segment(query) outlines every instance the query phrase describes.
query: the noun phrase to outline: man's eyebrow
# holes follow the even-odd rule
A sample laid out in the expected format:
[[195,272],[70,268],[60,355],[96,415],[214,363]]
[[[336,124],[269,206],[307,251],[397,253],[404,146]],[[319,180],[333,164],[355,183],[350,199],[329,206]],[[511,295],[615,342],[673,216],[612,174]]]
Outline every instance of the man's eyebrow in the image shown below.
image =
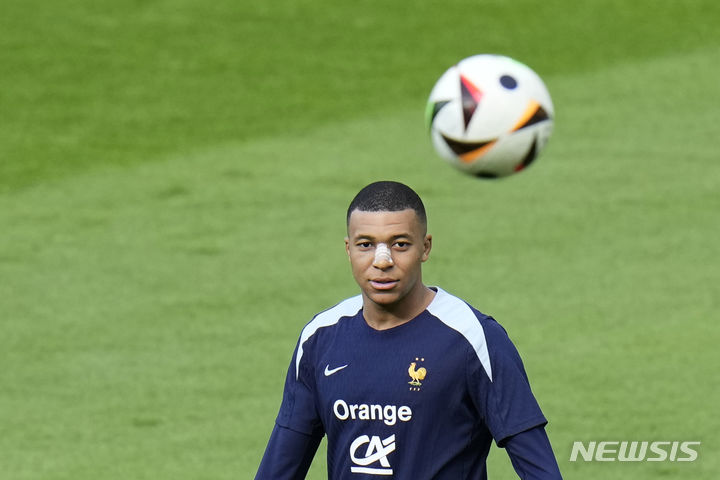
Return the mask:
[[[369,234],[365,234],[361,233],[353,237],[353,240],[357,241],[358,240],[364,239],[371,240],[377,239],[373,236]],[[412,236],[408,233],[403,233],[399,234],[391,235],[390,239],[392,240],[396,240],[402,238],[409,238]]]

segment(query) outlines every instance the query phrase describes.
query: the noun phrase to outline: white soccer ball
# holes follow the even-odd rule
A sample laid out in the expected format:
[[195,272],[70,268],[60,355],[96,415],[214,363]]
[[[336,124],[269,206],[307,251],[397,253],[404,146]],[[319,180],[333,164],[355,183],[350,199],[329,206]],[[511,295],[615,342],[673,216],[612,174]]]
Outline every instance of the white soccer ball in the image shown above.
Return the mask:
[[511,58],[498,55],[484,54],[465,58],[442,75],[431,91],[427,106],[426,117],[435,150],[448,162],[465,173],[484,178],[494,178],[506,176],[520,171],[532,163],[547,143],[553,129],[554,109],[549,92],[540,77],[529,67]]

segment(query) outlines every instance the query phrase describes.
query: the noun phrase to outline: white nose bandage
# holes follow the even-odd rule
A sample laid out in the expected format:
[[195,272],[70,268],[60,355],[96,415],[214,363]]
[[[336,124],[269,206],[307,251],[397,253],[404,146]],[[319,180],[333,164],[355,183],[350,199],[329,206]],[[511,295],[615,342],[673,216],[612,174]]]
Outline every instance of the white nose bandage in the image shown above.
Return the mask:
[[395,264],[392,259],[391,252],[390,248],[384,243],[379,243],[376,248],[374,262],[377,263],[384,261],[388,262],[391,265]]

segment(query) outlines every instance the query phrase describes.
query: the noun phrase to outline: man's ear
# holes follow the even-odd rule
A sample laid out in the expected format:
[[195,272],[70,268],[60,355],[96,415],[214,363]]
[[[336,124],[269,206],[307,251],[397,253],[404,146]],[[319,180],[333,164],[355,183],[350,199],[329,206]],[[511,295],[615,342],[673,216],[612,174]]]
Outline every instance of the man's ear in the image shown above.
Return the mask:
[[347,237],[346,236],[344,240],[345,242],[345,247],[346,253],[348,256],[348,258],[350,258],[349,243],[349,238]]
[[432,236],[430,235],[426,235],[424,241],[424,249],[422,257],[422,261],[425,262],[429,257],[430,252],[432,248]]

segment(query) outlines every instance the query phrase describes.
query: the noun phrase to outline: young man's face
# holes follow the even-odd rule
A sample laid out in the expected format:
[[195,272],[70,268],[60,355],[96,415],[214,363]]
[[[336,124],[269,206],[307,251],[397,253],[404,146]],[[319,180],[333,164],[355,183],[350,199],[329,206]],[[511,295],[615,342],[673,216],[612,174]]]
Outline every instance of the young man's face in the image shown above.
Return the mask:
[[[353,275],[366,298],[381,306],[390,307],[398,304],[407,298],[409,294],[416,294],[424,289],[421,276],[421,264],[428,259],[431,248],[431,237],[413,209],[399,211],[370,212],[355,210],[351,213],[348,226],[348,236],[345,240],[347,252],[351,263]],[[389,249],[389,257],[383,245],[378,249],[379,244],[385,244]]]

